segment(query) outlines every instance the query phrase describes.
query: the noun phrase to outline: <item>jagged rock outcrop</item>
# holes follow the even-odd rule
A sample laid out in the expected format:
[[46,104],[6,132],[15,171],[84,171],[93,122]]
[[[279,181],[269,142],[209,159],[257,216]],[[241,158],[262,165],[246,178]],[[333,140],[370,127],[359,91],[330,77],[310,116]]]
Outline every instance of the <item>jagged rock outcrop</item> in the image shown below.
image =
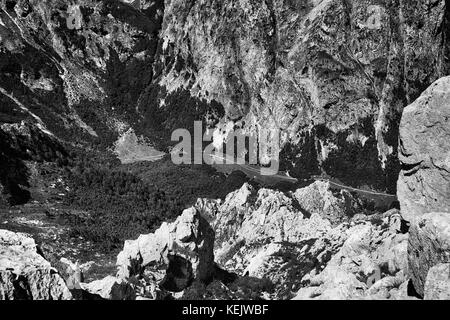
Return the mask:
[[[242,188],[228,195],[223,203],[213,202],[208,205],[203,202],[199,204],[210,218],[216,234],[215,251],[216,262],[223,268],[239,275],[270,280],[274,287],[273,297],[279,299],[290,298],[300,287],[301,279],[312,270],[320,271],[340,248],[350,235],[346,231],[349,227],[350,218],[356,211],[358,199],[348,194],[330,192],[328,183],[316,182],[310,186],[288,195],[278,191],[267,189],[256,190],[248,184],[244,184]],[[330,221],[335,216],[348,223],[333,226]],[[212,213],[206,209],[212,209]]]
[[431,268],[428,273],[424,289],[424,300],[450,300],[450,263],[441,263]]
[[450,76],[440,79],[434,83],[413,103],[404,110],[400,130],[400,138],[401,144],[400,157],[403,167],[398,184],[398,196],[405,219],[412,220],[430,212],[450,212],[450,106]]
[[346,190],[332,190],[329,182],[317,181],[309,186],[296,191],[293,196],[297,201],[302,211],[307,215],[317,214],[334,224],[344,222],[356,214],[362,212],[365,204],[359,199]]
[[216,232],[216,248],[222,248],[215,251],[219,262],[222,255],[217,252],[227,251],[230,242],[239,243],[251,243],[257,241],[264,242],[264,239],[268,238],[278,242],[295,242],[306,237],[311,237],[325,233],[332,228],[330,222],[347,221],[357,212],[361,212],[363,206],[359,200],[345,191],[332,193],[327,182],[316,182],[305,188],[299,189],[290,196],[288,196],[281,192],[268,189],[261,189],[257,191],[248,184],[244,184],[241,189],[229,194],[223,203],[215,207],[216,211],[210,215],[214,217],[212,224]]
[[169,291],[176,292],[182,291],[191,284],[193,280],[208,281],[212,277],[214,269],[214,255],[213,251],[214,241],[214,232],[204,218],[203,219],[194,207],[184,211],[182,215],[173,223],[164,223],[154,234],[142,235],[136,240],[125,241],[124,250],[117,256],[118,277],[124,279],[146,276],[150,279]]
[[53,267],[39,253],[35,241],[31,238],[24,234],[16,233],[4,230],[0,230],[0,300],[71,300],[72,296],[63,279]]
[[[172,130],[180,128],[191,129],[194,120],[201,120],[216,132],[233,128],[255,133],[263,129],[281,129],[281,168],[299,179],[326,174],[347,184],[395,193],[400,165],[397,155],[399,151],[403,170],[398,187],[403,217],[413,222],[418,218],[424,226],[415,223],[409,243],[409,274],[404,274],[406,241],[402,219],[366,219],[361,203],[348,192],[333,192],[327,183],[317,182],[292,194],[265,189],[257,191],[247,184],[224,201],[201,201],[173,223],[165,223],[154,233],[126,243],[118,259],[119,275],[93,284],[92,290],[111,299],[114,285],[124,280],[143,281],[143,292],[182,291],[197,279],[202,284],[214,274],[214,250],[218,265],[238,274],[269,279],[275,286],[274,298],[289,297],[303,285],[298,297],[336,298],[357,297],[404,298],[406,280],[409,275],[420,295],[427,295],[426,277],[430,277],[429,296],[440,295],[441,283],[434,268],[444,260],[441,253],[447,251],[447,231],[439,229],[449,212],[449,77],[433,82],[450,73],[450,7],[447,0],[388,1],[344,0],[293,1],[289,0],[140,0],[73,0],[9,0],[0,2],[0,197],[0,202],[19,204],[29,201],[27,161],[56,161],[64,157],[58,142],[62,139],[71,145],[111,147],[119,135],[128,132],[147,138],[168,152]],[[12,296],[40,296],[34,289],[20,289],[20,285],[35,279],[13,282],[7,270],[1,276]],[[56,280],[54,296],[66,297],[57,276],[45,270],[43,285]],[[365,280],[379,270],[384,277],[369,288]],[[421,216],[434,211],[443,213],[423,221]],[[10,283],[19,283],[19,289],[10,287]],[[217,234],[216,243],[209,222]],[[402,111],[409,104],[401,121]]]
[[441,263],[448,263],[450,260],[450,215],[447,213],[432,213],[421,216],[411,227],[408,248],[408,268],[411,279],[415,289],[422,298],[425,293],[424,288],[430,269]]
[[97,295],[104,299],[109,300],[133,300],[137,297],[133,286],[126,281],[112,276],[109,276],[101,280],[94,281],[90,283],[86,284],[82,284],[82,289],[90,293],[90,294]]
[[407,276],[405,272],[407,265],[407,253],[408,235],[399,233],[390,227],[390,220],[388,216],[378,226],[368,222],[361,222],[347,230],[347,239],[341,248],[330,260],[323,271],[317,274],[316,269],[302,279],[303,288],[299,290],[295,299],[301,300],[308,299],[336,299],[340,300],[353,299],[390,299],[407,298]]

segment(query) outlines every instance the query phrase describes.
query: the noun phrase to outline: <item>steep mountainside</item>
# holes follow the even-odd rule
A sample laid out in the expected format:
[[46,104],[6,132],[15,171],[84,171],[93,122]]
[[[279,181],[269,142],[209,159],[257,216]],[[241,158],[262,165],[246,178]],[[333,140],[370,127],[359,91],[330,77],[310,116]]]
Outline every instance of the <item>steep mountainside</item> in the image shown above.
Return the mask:
[[[0,299],[104,299],[111,300],[294,299],[450,299],[450,61],[450,0],[0,0]],[[255,135],[268,129],[281,131],[281,173],[267,178],[261,172],[274,148],[260,148],[260,162],[221,166],[196,163],[177,165],[170,157],[178,151],[170,137],[175,129],[187,129],[196,136],[195,121],[212,130],[215,143],[222,144],[238,129]]]
[[397,176],[400,169],[397,154],[399,125],[403,108],[414,100],[435,80],[449,73],[450,6],[446,0],[389,0],[377,1],[329,0],[299,1],[285,0],[245,1],[229,0],[155,0],[120,1],[80,0],[68,2],[61,0],[1,0],[0,16],[0,122],[15,123],[26,120],[67,143],[110,148],[119,135],[130,128],[145,136],[160,150],[167,151],[172,130],[179,128],[192,128],[193,120],[204,120],[208,126],[221,128],[230,124],[254,132],[264,128],[282,129],[282,167],[299,179],[325,173],[349,185],[365,186],[395,194]]

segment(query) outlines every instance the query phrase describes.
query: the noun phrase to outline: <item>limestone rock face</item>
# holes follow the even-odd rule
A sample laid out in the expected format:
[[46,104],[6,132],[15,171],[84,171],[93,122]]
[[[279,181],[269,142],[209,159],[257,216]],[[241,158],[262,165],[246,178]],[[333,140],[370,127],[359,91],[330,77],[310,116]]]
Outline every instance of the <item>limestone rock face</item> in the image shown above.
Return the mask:
[[124,279],[132,277],[138,277],[148,274],[163,287],[170,291],[183,291],[193,280],[206,281],[211,278],[214,268],[214,255],[213,251],[214,241],[214,232],[204,218],[203,219],[194,207],[184,211],[182,215],[173,223],[164,223],[154,234],[142,235],[136,240],[125,241],[124,250],[117,256],[118,277]]
[[397,171],[397,131],[402,110],[406,104],[413,101],[424,89],[448,70],[442,48],[449,45],[441,41],[445,23],[445,0],[436,1],[431,8],[426,0],[413,3],[380,1],[375,4],[369,1],[354,0],[350,1],[330,0],[299,2],[284,0],[257,1],[219,0],[190,1],[186,0],[165,1],[164,21],[161,32],[163,53],[156,59],[158,68],[167,67],[157,80],[160,86],[171,92],[187,90],[194,96],[223,104],[227,116],[225,120],[253,131],[263,128],[278,128],[282,130],[285,164],[291,173],[299,176],[318,173],[322,169],[348,183],[357,184],[370,183],[380,188],[395,190]]
[[346,232],[348,224],[333,226],[326,213],[331,213],[334,205],[336,211],[334,217],[340,216],[347,217],[345,202],[339,193],[335,194],[328,190],[327,186],[319,182],[309,187],[291,194],[285,194],[279,191],[264,189],[257,191],[245,183],[242,188],[232,193],[207,216],[214,217],[212,224],[216,233],[215,254],[216,262],[220,267],[243,276],[247,276],[262,279],[269,279],[274,286],[273,298],[282,299],[288,298],[300,287],[301,279],[311,271],[326,265],[331,258],[338,251],[349,236]]
[[133,287],[123,279],[119,279],[112,276],[109,276],[101,280],[94,281],[90,283],[86,284],[82,284],[82,289],[85,290],[91,294],[97,295],[104,299],[111,300],[134,300],[136,295]]
[[407,264],[407,235],[397,233],[390,228],[386,220],[382,225],[377,226],[367,222],[358,224],[346,230],[347,239],[337,253],[330,260],[323,271],[317,274],[315,270],[303,279],[304,288],[300,289],[295,299],[301,300],[310,299],[322,299],[326,300],[333,299],[341,300],[352,299],[396,299],[400,297],[407,297],[404,284],[407,280],[404,270]]
[[299,189],[293,194],[299,204],[303,212],[308,215],[314,214],[318,214],[324,218],[335,224],[345,221],[357,213],[361,212],[363,207],[363,203],[349,192],[344,190],[338,191],[332,191],[329,182],[318,181],[305,188]]
[[332,222],[341,221],[349,221],[351,216],[361,209],[361,204],[358,199],[344,192],[333,193],[329,188],[329,183],[317,182],[308,187],[298,190],[291,195],[287,195],[281,192],[268,189],[255,190],[248,184],[244,184],[240,190],[230,194],[221,205],[217,207],[212,224],[216,232],[216,259],[220,262],[222,254],[217,253],[228,248],[231,242],[238,243],[251,243],[257,241],[264,242],[264,239],[269,238],[279,242],[290,242],[294,243],[306,237],[313,237],[322,235],[331,230]]
[[404,110],[400,128],[401,150],[400,159],[405,169],[401,172],[398,184],[398,197],[401,204],[403,214],[406,219],[411,220],[429,212],[450,212],[450,76],[440,79],[434,83],[413,103]]
[[38,252],[37,247],[33,239],[24,234],[16,233],[4,230],[0,230],[0,300],[71,300],[72,296],[63,279],[58,273]]
[[411,228],[408,249],[408,256],[409,274],[412,280],[415,289],[420,296],[424,297],[424,288],[430,269],[441,263],[448,263],[450,260],[450,215],[447,213],[430,213],[419,218]]
[[324,171],[348,184],[365,185],[394,192],[398,172],[397,135],[402,109],[419,96],[422,91],[442,75],[449,73],[448,54],[448,14],[445,0],[406,2],[355,0],[348,1],[334,0],[307,1],[277,0],[260,1],[250,0],[179,0],[103,1],[77,0],[72,3],[62,0],[13,0],[2,2],[0,17],[0,87],[2,104],[7,106],[6,121],[17,122],[25,119],[39,123],[60,138],[85,142],[102,141],[112,145],[121,129],[131,127],[139,134],[144,131],[166,138],[175,128],[191,128],[193,119],[181,115],[192,113],[217,129],[231,124],[256,133],[262,128],[281,129],[283,163],[293,176],[306,177]]
[[425,285],[424,292],[424,300],[450,300],[450,262],[445,264],[439,264],[431,268],[428,273]]

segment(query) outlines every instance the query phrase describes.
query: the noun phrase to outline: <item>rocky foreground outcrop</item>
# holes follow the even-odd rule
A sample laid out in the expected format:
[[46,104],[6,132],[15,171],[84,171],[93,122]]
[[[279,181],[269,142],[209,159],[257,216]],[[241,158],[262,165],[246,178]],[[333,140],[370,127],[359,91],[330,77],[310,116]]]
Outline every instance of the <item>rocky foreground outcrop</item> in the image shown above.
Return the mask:
[[356,299],[408,299],[407,284],[408,279],[406,274],[408,234],[401,234],[395,226],[395,221],[393,217],[398,212],[392,211],[383,216],[379,225],[368,222],[358,224],[346,230],[347,239],[337,253],[332,258],[323,271],[318,274],[314,271],[302,280],[303,287],[297,294],[296,299],[300,300],[309,299],[341,300]]
[[89,284],[81,284],[80,289],[84,290],[90,294],[101,298],[107,300],[135,300],[136,296],[135,288],[129,283],[123,279],[119,279],[113,276],[108,276],[106,278],[88,283]]
[[400,128],[400,160],[403,168],[398,183],[398,196],[404,217],[409,220],[417,219],[426,213],[435,212],[445,212],[450,216],[450,77],[444,77],[434,83],[413,103],[404,110]]
[[71,300],[72,296],[64,280],[52,266],[39,254],[38,249],[34,240],[25,234],[14,233],[6,230],[0,230],[0,300]]
[[[423,216],[416,221],[411,228],[408,249],[408,254],[409,270],[412,281],[417,292],[421,296],[431,296],[436,276],[437,270],[445,270],[445,266],[435,270],[429,275],[431,269],[442,263],[450,263],[450,215],[447,213],[431,213]],[[446,273],[443,279],[447,281],[447,285],[450,284],[450,274]],[[428,291],[425,295],[425,285],[428,280]]]
[[[267,189],[254,190],[250,185],[246,184],[241,189],[229,195],[224,202],[213,215],[212,224],[216,232],[215,252],[216,262],[222,267],[238,274],[261,279],[269,279],[274,286],[276,297],[288,297],[295,288],[299,286],[299,279],[312,269],[317,268],[326,263],[343,242],[342,228],[333,228],[330,222],[316,213],[305,216],[301,209],[301,203],[295,203],[296,199],[279,192]],[[324,204],[319,201],[314,205],[319,206]],[[341,215],[345,217],[346,212],[342,210]]]
[[442,263],[433,267],[429,270],[424,290],[424,300],[450,300],[450,263]]
[[449,297],[450,276],[445,271],[450,260],[450,109],[450,77],[444,77],[434,83],[414,102],[404,110],[400,128],[400,160],[402,164],[402,170],[398,183],[398,196],[403,217],[411,222],[411,227],[408,248],[408,272],[418,296],[428,299]]
[[[77,299],[138,300],[183,299],[353,299],[446,299],[449,293],[448,263],[450,221],[445,213],[428,214],[409,227],[397,208],[384,213],[365,211],[354,212],[354,206],[334,206],[341,222],[333,225],[326,213],[327,204],[340,204],[342,193],[329,191],[327,183],[317,182],[309,187],[288,193],[267,189],[256,189],[248,184],[228,195],[224,201],[201,199],[172,223],[165,223],[153,233],[125,242],[123,250],[117,257],[117,274],[89,283],[83,283],[78,264],[68,264],[67,283]],[[23,298],[21,288],[30,288],[30,297],[41,299],[70,298],[70,293],[63,280],[36,251],[35,241],[25,236],[5,231],[1,257],[3,289],[10,297]],[[20,282],[5,283],[4,279],[12,276],[8,266],[14,270],[33,270],[13,273],[27,275],[16,277]],[[305,191],[322,190],[326,197],[317,197]],[[30,268],[24,266],[23,258],[33,256]],[[346,203],[359,203],[357,195],[348,194],[352,201]],[[304,210],[306,205],[317,210],[311,214]],[[42,266],[45,273],[35,271],[38,266]]]
[[[118,274],[87,284],[81,282],[80,287],[91,294],[107,299],[163,299],[167,297],[205,299],[252,299],[256,298],[287,299],[295,297],[299,289],[310,284],[312,278],[322,273],[332,261],[341,261],[336,254],[346,255],[345,265],[340,268],[363,286],[374,271],[382,269],[379,278],[397,276],[402,285],[407,279],[401,276],[400,271],[406,264],[406,248],[407,236],[401,233],[398,221],[399,213],[395,210],[380,216],[362,215],[361,201],[353,194],[333,191],[328,183],[316,182],[308,187],[289,193],[266,189],[258,190],[246,183],[238,190],[228,195],[224,201],[200,199],[194,207],[187,209],[174,223],[165,223],[154,233],[140,236],[137,240],[127,241],[117,259]],[[390,293],[398,288],[397,284],[392,286],[377,284],[381,288],[385,288]],[[333,217],[342,223],[331,223],[329,214],[333,207]],[[357,260],[362,264],[360,268],[347,266]],[[368,287],[364,287],[363,294],[368,295]],[[334,297],[346,298],[349,294]],[[392,297],[386,292],[384,298]],[[372,221],[381,221],[375,225]],[[363,257],[370,253],[370,258]]]
[[212,279],[214,268],[214,256],[213,252],[214,240],[214,232],[208,223],[195,209],[191,208],[184,211],[180,217],[173,223],[164,223],[155,233],[141,236],[136,241],[127,241],[122,252],[118,256],[117,260],[118,272],[117,276],[122,279],[139,278],[145,276],[162,288],[169,291],[176,292],[184,291],[195,279],[204,282]]
[[[187,210],[172,224],[165,224],[153,234],[145,235],[134,241],[127,241],[117,260],[118,278],[132,284],[139,292],[136,298],[157,299],[169,296],[182,297],[176,292],[184,292],[183,297],[240,299],[262,297],[271,299],[308,298],[315,297],[341,299],[376,297],[382,299],[407,298],[407,235],[400,226],[401,216],[396,209],[383,214],[355,214],[355,206],[334,205],[335,214],[343,222],[334,226],[328,219],[327,211],[331,204],[339,204],[342,199],[342,193],[331,191],[328,183],[317,182],[313,185],[289,194],[267,189],[256,190],[248,184],[228,195],[224,201],[199,200],[195,206]],[[116,282],[117,278],[109,277],[92,285],[83,285],[89,292],[94,293],[89,287],[99,287]],[[355,195],[348,194],[347,203],[360,203]],[[324,197],[313,194],[321,189]],[[305,210],[306,206],[314,209],[312,214]],[[111,290],[103,290],[103,296],[108,296]]]

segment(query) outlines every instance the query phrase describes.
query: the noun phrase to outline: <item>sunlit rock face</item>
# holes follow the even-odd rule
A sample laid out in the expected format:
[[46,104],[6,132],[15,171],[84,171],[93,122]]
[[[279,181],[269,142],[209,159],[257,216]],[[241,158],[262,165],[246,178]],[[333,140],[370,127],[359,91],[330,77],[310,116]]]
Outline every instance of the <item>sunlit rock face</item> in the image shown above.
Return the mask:
[[241,0],[152,0],[119,1],[79,0],[70,4],[61,0],[11,0],[2,2],[0,14],[0,58],[1,121],[8,122],[40,118],[47,129],[64,139],[112,146],[120,133],[131,128],[154,141],[163,153],[170,142],[170,133],[177,128],[191,129],[195,120],[203,120],[206,126],[214,127],[219,123],[257,133],[262,128],[281,129],[282,167],[296,177],[305,178],[324,172],[354,186],[367,186],[394,193],[399,169],[397,157],[398,129],[403,108],[414,100],[436,79],[448,73],[449,10],[444,0],[431,2],[424,0],[343,1]]
[[118,278],[127,279],[137,276],[141,276],[147,272],[157,281],[160,286],[174,292],[181,292],[195,280],[206,282],[211,279],[214,268],[214,232],[204,218],[199,214],[195,208],[185,209],[181,216],[172,224],[164,223],[155,233],[141,236],[136,240],[125,241],[124,250],[117,256]]
[[[408,268],[409,274],[415,289],[420,297],[424,297],[428,299],[435,294],[438,294],[433,299],[445,299],[445,294],[438,298],[441,285],[437,284],[433,275],[434,271],[432,269],[442,263],[448,263],[448,258],[450,255],[450,218],[448,213],[428,213],[415,220],[410,231],[410,237],[408,247]],[[448,286],[448,276],[446,280]],[[429,275],[430,279],[426,279]]]
[[58,273],[50,264],[50,263],[41,256],[34,240],[25,234],[11,232],[4,230],[0,230],[0,300],[71,300],[72,296],[62,277]]
[[162,54],[157,57],[157,70],[162,70],[158,82],[171,93],[182,88],[190,91],[191,95],[210,101],[216,100],[224,106],[228,121],[252,130],[263,128],[280,128],[282,132],[284,166],[297,176],[316,174],[322,170],[355,185],[366,183],[378,188],[394,191],[398,169],[396,152],[399,121],[403,108],[414,99],[435,79],[448,71],[447,46],[445,1],[437,1],[432,5],[425,1],[379,1],[375,4],[371,1],[284,1],[280,0],[254,1],[180,1],[166,1],[163,27],[161,32]]
[[446,212],[450,215],[450,140],[450,77],[443,77],[434,83],[415,101],[405,109],[400,126],[400,160],[402,164],[402,170],[398,183],[398,196],[405,218],[411,221],[416,220],[425,214],[432,212]]

